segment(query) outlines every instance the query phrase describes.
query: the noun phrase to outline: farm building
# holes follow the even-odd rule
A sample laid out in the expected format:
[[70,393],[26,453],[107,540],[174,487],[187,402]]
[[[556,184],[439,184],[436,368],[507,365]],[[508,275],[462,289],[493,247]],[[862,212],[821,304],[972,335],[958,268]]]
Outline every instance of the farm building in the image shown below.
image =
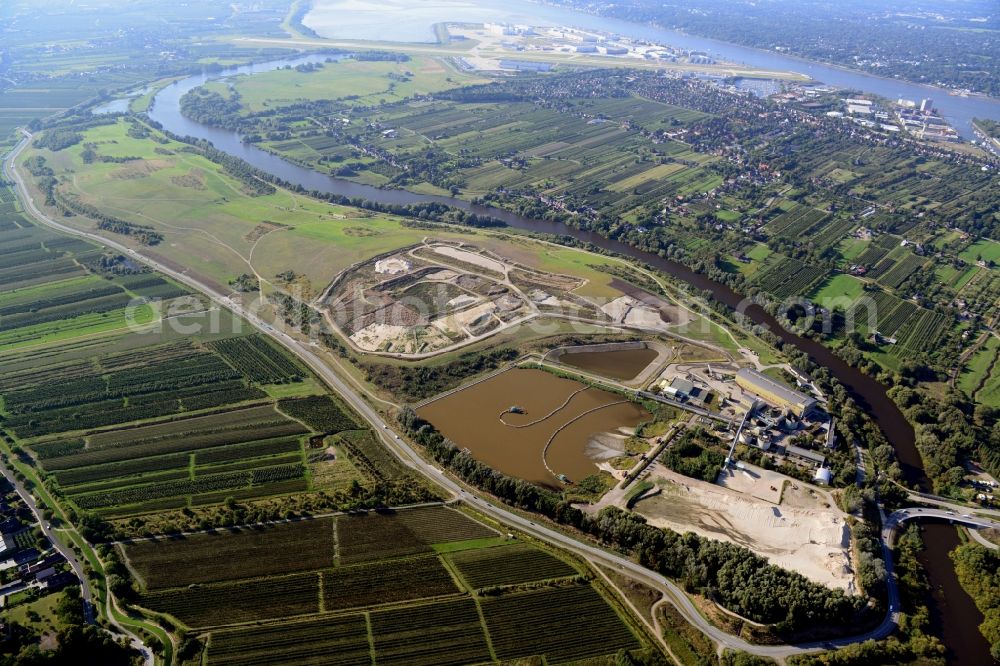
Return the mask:
[[800,392],[796,391],[765,375],[755,370],[749,369],[740,369],[736,375],[736,382],[742,388],[761,397],[764,401],[780,408],[789,410],[797,416],[801,417],[809,412],[816,405],[816,400]]

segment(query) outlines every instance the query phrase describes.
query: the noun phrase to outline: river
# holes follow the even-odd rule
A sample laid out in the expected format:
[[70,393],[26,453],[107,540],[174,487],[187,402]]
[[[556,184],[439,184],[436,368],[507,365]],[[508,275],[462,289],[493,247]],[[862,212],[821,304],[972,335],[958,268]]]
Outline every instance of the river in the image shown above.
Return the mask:
[[[971,122],[974,117],[1000,120],[1000,99],[980,96],[962,97],[950,94],[946,89],[887,78],[781,54],[660,28],[522,0],[377,0],[315,0],[314,8],[304,19],[305,24],[322,36],[333,39],[417,42],[435,41],[434,24],[442,22],[504,22],[536,25],[558,25],[594,30],[710,54],[717,59],[765,70],[798,72],[829,85],[873,93],[892,100],[903,98],[918,101],[923,98],[933,98],[934,105],[965,139],[974,139]],[[388,22],[385,17],[391,13],[394,19]]]
[[[826,367],[848,390],[879,426],[895,450],[906,480],[916,487],[927,491],[931,489],[916,447],[913,429],[880,383],[849,365],[822,344],[787,331],[761,307],[750,303],[734,290],[680,264],[589,231],[580,230],[558,222],[528,219],[500,209],[478,206],[451,197],[422,195],[403,190],[382,189],[335,178],[295,164],[242,141],[237,133],[201,124],[183,116],[180,110],[180,99],[185,93],[209,80],[241,74],[252,74],[304,63],[324,61],[326,56],[311,55],[232,68],[214,73],[191,76],[168,85],[156,94],[148,113],[151,118],[173,134],[210,140],[216,147],[288,182],[312,190],[394,204],[404,204],[434,201],[501,219],[513,228],[570,237],[646,263],[697,289],[708,291],[719,301],[746,314],[750,319],[772,331],[785,342],[805,352],[818,364]],[[983,618],[969,596],[960,588],[947,552],[939,548],[927,553],[924,561],[932,585],[948,595],[948,613],[932,613],[937,634],[950,637],[949,627],[978,626]],[[990,663],[988,646],[983,639],[978,644],[963,636],[962,640],[949,641],[948,649],[954,663]],[[955,539],[954,529],[948,529]]]

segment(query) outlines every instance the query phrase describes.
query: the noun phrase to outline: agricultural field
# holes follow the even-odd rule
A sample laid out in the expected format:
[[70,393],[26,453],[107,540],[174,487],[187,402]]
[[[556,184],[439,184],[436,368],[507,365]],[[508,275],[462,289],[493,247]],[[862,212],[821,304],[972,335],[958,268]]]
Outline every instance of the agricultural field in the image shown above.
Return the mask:
[[[296,397],[299,383],[306,393],[321,390],[303,367],[263,336],[246,332],[244,325],[168,280],[80,240],[58,236],[36,226],[17,213],[8,190],[3,190],[5,212],[0,221],[0,339],[6,340],[0,352],[0,387],[2,427],[8,438],[30,452],[61,497],[71,505],[109,519],[221,504],[228,500],[252,500],[311,491],[310,465],[305,443],[316,433],[331,435],[352,429],[364,433],[343,405],[325,396]],[[359,481],[371,487],[383,480],[363,471],[379,458],[373,446],[343,448],[346,467],[337,487],[342,490]],[[284,396],[277,402],[266,389],[281,385]],[[356,466],[349,461],[355,449],[361,453]]]
[[[595,589],[575,578],[577,569],[529,544],[495,545],[481,536],[498,533],[451,509],[441,506],[377,514],[335,517],[243,529],[233,533],[205,534],[122,543],[118,545],[135,574],[148,585],[142,589],[140,605],[167,614],[208,636],[207,653],[210,664],[317,663],[370,664],[373,653],[376,664],[457,664],[503,660],[516,656],[544,655],[552,663],[640,648],[641,642]],[[481,576],[487,576],[484,563],[505,561],[501,574],[491,577],[492,596],[478,597],[464,578],[478,566]],[[570,636],[579,632],[554,631],[559,622],[575,627],[595,626],[608,642],[588,641],[575,645],[552,634]],[[385,545],[400,538],[400,525],[410,527],[410,540],[423,544],[422,552],[385,552]],[[333,558],[348,544],[364,543],[368,550],[363,558]],[[535,621],[546,606],[552,615],[538,629],[527,632],[519,623]],[[468,546],[444,555],[435,555],[433,545],[450,543]],[[178,569],[181,561],[208,565],[195,575]],[[519,591],[521,585],[545,580],[557,587]],[[453,566],[463,573],[461,581],[448,572]],[[525,631],[522,640],[514,645],[514,634]],[[280,564],[285,575],[273,573]],[[273,555],[279,565],[266,562]],[[252,627],[230,627],[252,622]],[[372,532],[384,538],[372,540]]]
[[[458,511],[441,505],[393,511],[344,515],[188,535],[121,542],[116,545],[141,586],[139,605],[166,614],[207,635],[209,663],[315,663],[325,650],[337,648],[336,663],[368,663],[373,649],[376,663],[399,664],[465,663],[509,658],[508,654],[546,655],[550,662],[611,653],[620,648],[640,648],[640,641],[598,592],[577,578],[577,568],[530,544],[508,541],[495,530]],[[514,649],[506,636],[523,610],[530,618],[543,603],[555,608],[579,608],[580,616],[573,621],[558,611],[548,623],[569,621],[574,627],[593,622],[610,636],[610,643],[571,647],[539,631]],[[476,590],[489,586],[492,596],[477,597]],[[497,656],[490,652],[488,636],[492,636]],[[532,592],[519,591],[525,583],[537,589]],[[483,606],[484,625],[476,608]],[[229,627],[252,622],[253,627]]]
[[451,554],[449,558],[469,586],[474,589],[496,586],[511,585],[573,576],[578,573],[572,566],[548,553],[532,546],[524,544],[462,551]]
[[[47,364],[7,373],[0,385],[6,417],[3,427],[26,444],[69,500],[81,508],[116,515],[184,506],[188,502],[222,501],[220,494],[260,496],[272,485],[286,493],[295,481],[299,490],[307,489],[301,442],[311,429],[275,411],[270,398],[217,354],[188,340],[137,348],[139,349],[62,361],[58,356]],[[57,387],[46,378],[57,374],[64,379]],[[150,423],[135,428],[135,422]]]
[[275,574],[314,570],[334,566],[334,519],[321,518],[262,527],[250,527],[221,532],[209,532],[180,537],[162,537],[123,544],[124,549],[138,581],[149,590],[221,581],[237,578],[254,578]]
[[[105,276],[94,266],[102,254],[92,245],[55,235],[30,223],[16,209],[13,203],[0,203],[0,345],[6,351],[20,350],[88,335],[153,323],[159,316],[156,308],[142,300],[149,296],[153,283],[145,281],[154,275]],[[165,281],[154,286],[169,296],[182,295],[177,287]]]
[[352,515],[338,519],[338,561],[342,564],[354,564],[395,557],[403,557],[433,552],[434,543],[473,540],[496,536],[496,531],[459,513],[417,509],[397,512]]
[[513,660],[541,653],[551,662],[571,661],[597,656],[621,649],[633,649],[639,646],[635,637],[618,616],[591,586],[577,586],[546,588],[485,599],[482,603],[482,612],[497,656],[502,660]]
[[753,282],[758,286],[780,300],[797,296],[808,293],[818,285],[827,275],[827,271],[794,259],[772,254],[767,259],[763,267],[753,276]]
[[332,666],[371,666],[371,656],[368,630],[365,615],[359,615],[305,620],[274,625],[215,632],[211,633],[210,664],[225,666],[280,665],[296,666],[303,664],[328,664]]
[[957,380],[957,386],[967,395],[978,403],[994,407],[1000,406],[1000,365],[996,362],[1000,356],[1000,340],[996,336],[990,335],[982,346],[969,360],[962,369]]

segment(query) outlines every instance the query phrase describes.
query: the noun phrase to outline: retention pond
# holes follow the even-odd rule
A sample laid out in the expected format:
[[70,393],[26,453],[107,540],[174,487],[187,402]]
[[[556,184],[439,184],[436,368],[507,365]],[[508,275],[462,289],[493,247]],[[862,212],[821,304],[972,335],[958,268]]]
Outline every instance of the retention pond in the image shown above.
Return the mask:
[[633,428],[650,416],[644,409],[619,395],[595,388],[536,369],[513,369],[443,397],[420,408],[417,414],[431,423],[445,436],[486,464],[507,474],[548,487],[560,487],[559,474],[575,482],[598,472],[596,463],[612,454],[608,446],[594,441],[603,435],[625,439],[619,432],[621,428]]

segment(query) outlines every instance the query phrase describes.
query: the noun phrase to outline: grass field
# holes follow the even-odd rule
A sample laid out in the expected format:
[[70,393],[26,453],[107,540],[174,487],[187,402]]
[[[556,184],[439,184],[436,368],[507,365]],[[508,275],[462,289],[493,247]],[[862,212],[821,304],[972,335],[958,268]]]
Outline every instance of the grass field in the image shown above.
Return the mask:
[[57,631],[63,627],[63,623],[55,611],[57,603],[61,595],[60,593],[50,593],[33,600],[3,609],[6,622],[15,622],[19,625],[44,632],[51,631]]
[[853,276],[841,274],[838,274],[826,279],[809,297],[814,303],[829,309],[836,307],[845,308],[859,298],[863,292],[864,283]]
[[[249,196],[242,191],[240,183],[203,157],[181,150],[184,144],[168,141],[164,144],[128,136],[125,122],[88,129],[83,135],[103,157],[140,157],[127,163],[93,163],[83,168],[81,144],[56,153],[39,151],[57,171],[68,169],[78,172],[66,188],[83,201],[93,203],[123,219],[154,227],[167,239],[155,251],[190,268],[220,287],[247,269],[245,258],[254,250],[254,265],[265,279],[292,268],[306,277],[316,290],[323,286],[341,269],[357,261],[392,248],[419,241],[427,232],[403,227],[398,219],[329,205],[284,191],[265,196]],[[260,234],[275,219],[283,225],[265,236]],[[67,221],[78,226],[91,227],[86,221],[78,218]]]
[[[233,85],[248,109],[255,112],[304,100],[337,99],[349,97],[352,105],[363,106],[396,101],[417,95],[428,94],[461,85],[485,81],[480,77],[460,72],[439,59],[426,56],[414,56],[408,62],[342,60],[338,62],[323,63],[321,68],[310,72],[280,70],[236,78]],[[216,83],[209,87],[220,92],[226,88],[226,84]]]
[[[247,270],[246,258],[253,252],[253,267],[266,279],[290,269],[305,277],[306,297],[320,289],[342,269],[375,255],[419,242],[428,235],[426,230],[405,227],[400,218],[321,203],[283,190],[267,196],[250,196],[243,192],[240,184],[206,159],[182,150],[182,144],[170,141],[162,143],[129,137],[125,121],[86,130],[85,142],[93,142],[101,156],[142,158],[122,164],[93,163],[83,168],[80,144],[56,153],[38,150],[57,171],[68,169],[76,173],[65,187],[82,200],[98,204],[118,217],[155,228],[166,238],[153,251],[188,267],[207,281],[224,289],[227,282]],[[620,263],[607,258],[554,247],[535,242],[483,233],[475,242],[528,265],[587,279],[579,294],[586,296],[614,297],[620,294],[609,287],[612,277],[593,267]],[[468,241],[470,236],[443,230],[433,232],[436,239]],[[83,218],[71,218],[68,223],[90,227]]]
[[1000,262],[1000,243],[988,239],[984,239],[975,242],[958,255],[969,263],[974,263],[981,259],[987,262]]
[[978,402],[993,407],[1000,407],[1000,364],[998,360],[1000,356],[1000,339],[991,335],[982,346],[969,360],[962,369],[957,381],[957,385],[964,393]]

